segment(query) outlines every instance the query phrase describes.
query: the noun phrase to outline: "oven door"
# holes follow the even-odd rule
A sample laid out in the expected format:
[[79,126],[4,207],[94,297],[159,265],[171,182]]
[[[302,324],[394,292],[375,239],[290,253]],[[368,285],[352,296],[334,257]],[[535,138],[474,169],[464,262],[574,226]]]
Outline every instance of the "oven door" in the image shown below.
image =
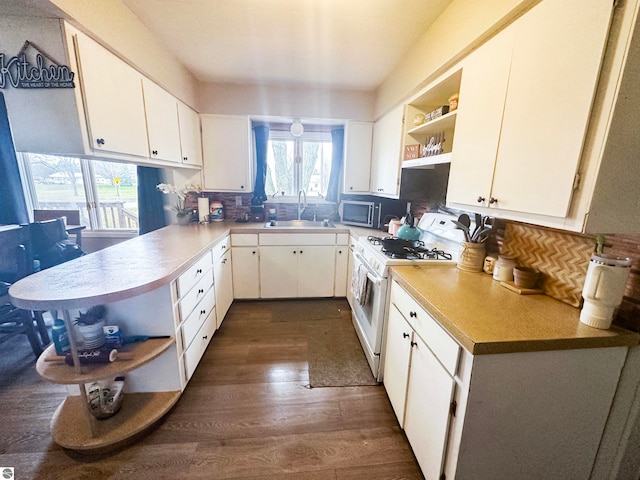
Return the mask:
[[354,298],[352,307],[353,311],[353,321],[355,329],[363,348],[366,357],[375,378],[379,381],[381,380],[380,357],[384,324],[384,312],[386,299],[387,279],[370,268],[359,254],[354,253],[354,274],[363,264],[367,269],[367,275],[369,286],[369,292],[363,305]]

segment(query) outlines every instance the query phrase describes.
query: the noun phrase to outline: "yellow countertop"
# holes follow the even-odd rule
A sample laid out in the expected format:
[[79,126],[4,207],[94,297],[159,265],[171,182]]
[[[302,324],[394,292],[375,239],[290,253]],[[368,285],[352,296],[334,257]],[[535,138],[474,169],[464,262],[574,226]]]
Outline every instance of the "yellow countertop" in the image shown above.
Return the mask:
[[503,287],[489,275],[482,273],[471,273],[458,270],[455,265],[431,265],[427,266],[403,266],[391,267],[391,277],[402,286],[471,354],[487,354],[636,345],[640,342],[640,335],[615,326],[607,330],[598,329],[582,324],[579,320],[580,310],[545,295],[520,295]]

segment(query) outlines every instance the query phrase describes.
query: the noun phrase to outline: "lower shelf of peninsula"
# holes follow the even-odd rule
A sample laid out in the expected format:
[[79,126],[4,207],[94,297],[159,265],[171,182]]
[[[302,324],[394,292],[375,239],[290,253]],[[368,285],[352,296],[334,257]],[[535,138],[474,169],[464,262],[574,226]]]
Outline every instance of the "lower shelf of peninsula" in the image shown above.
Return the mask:
[[135,393],[125,394],[120,411],[110,419],[100,420],[90,417],[95,434],[92,434],[90,426],[82,415],[82,411],[86,408],[80,396],[71,396],[66,398],[57,409],[51,421],[51,431],[54,441],[62,447],[78,451],[88,451],[116,447],[120,444],[151,427],[167,413],[179,399],[181,392],[177,391],[163,392]]

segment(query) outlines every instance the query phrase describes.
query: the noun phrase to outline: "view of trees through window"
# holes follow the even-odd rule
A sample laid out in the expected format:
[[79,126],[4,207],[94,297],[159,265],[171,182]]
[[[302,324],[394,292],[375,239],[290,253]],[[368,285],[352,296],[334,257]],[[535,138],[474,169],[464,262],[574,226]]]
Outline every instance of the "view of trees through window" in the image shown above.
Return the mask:
[[282,132],[272,132],[268,143],[267,164],[267,178],[265,184],[265,191],[267,195],[282,194],[286,196],[296,196],[300,190],[304,189],[307,195],[318,195],[324,197],[327,191],[331,167],[332,145],[330,134],[312,134],[298,138],[294,138]]
[[25,169],[33,206],[38,209],[63,209],[80,210],[82,223],[94,229],[138,229],[137,177],[136,166],[130,164],[37,154],[22,154],[23,164]]

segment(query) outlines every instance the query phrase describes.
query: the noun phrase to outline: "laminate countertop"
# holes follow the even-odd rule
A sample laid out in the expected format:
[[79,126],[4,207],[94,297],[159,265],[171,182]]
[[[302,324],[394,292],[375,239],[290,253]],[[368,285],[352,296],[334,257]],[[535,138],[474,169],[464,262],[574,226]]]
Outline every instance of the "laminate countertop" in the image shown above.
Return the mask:
[[455,265],[430,265],[426,266],[403,266],[391,267],[391,276],[422,306],[428,311],[453,338],[472,354],[488,354],[639,345],[640,335],[615,326],[607,330],[598,329],[582,324],[579,320],[580,310],[545,295],[520,295],[503,287],[489,275],[482,273],[472,273],[458,270]]
[[264,228],[262,223],[238,223],[231,221],[194,224],[186,226],[172,225],[137,237],[28,276],[12,285],[9,292],[12,303],[17,307],[32,310],[58,310],[87,307],[98,304],[124,300],[158,288],[169,283],[183,272],[198,258],[219,241],[231,233],[349,233],[349,227],[338,225],[334,228],[302,228],[282,227]]

